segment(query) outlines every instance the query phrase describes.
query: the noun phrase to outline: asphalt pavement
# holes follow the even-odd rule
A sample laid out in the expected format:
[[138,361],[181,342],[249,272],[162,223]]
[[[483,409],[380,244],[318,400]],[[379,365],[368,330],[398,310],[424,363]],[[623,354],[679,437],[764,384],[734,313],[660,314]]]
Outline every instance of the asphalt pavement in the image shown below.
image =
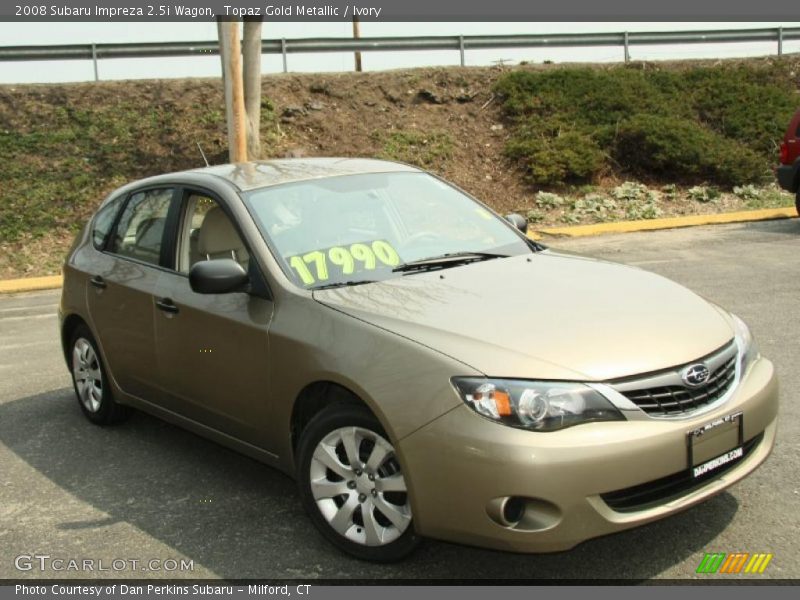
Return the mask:
[[[800,574],[800,426],[797,402],[800,391],[800,219],[547,241],[553,247],[631,264],[666,275],[740,315],[750,324],[763,354],[775,362],[782,386],[778,440],[772,457],[753,475],[727,491],[688,511],[637,529],[586,542],[570,552],[546,555],[518,555],[428,541],[408,560],[394,565],[375,565],[351,559],[327,544],[316,532],[301,508],[292,481],[277,471],[147,415],[137,414],[121,427],[101,428],[89,424],[79,412],[59,344],[56,314],[59,291],[0,296],[0,578],[50,577],[55,578],[116,577],[417,579],[536,578],[734,578],[743,576],[694,574],[705,552],[770,552],[775,555],[762,578],[799,578]],[[94,571],[69,569],[90,560]],[[180,569],[181,561],[193,568]]]

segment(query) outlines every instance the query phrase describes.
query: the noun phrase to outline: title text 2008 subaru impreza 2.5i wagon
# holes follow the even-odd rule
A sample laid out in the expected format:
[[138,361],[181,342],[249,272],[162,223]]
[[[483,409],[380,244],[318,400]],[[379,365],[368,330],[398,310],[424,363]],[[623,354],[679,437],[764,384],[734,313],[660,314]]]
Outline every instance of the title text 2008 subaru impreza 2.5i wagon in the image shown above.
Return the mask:
[[66,260],[60,318],[64,349],[82,411],[94,423],[121,421],[135,406],[266,462],[296,477],[303,504],[323,535],[343,550],[371,560],[400,559],[424,536],[493,548],[527,552],[564,550],[584,540],[662,518],[702,501],[751,473],[769,455],[775,439],[778,391],[773,365],[759,355],[747,326],[740,319],[671,281],[635,268],[551,251],[526,238],[520,218],[503,219],[447,182],[412,167],[380,161],[352,159],[298,159],[211,167],[141,180],[111,193],[75,243]]

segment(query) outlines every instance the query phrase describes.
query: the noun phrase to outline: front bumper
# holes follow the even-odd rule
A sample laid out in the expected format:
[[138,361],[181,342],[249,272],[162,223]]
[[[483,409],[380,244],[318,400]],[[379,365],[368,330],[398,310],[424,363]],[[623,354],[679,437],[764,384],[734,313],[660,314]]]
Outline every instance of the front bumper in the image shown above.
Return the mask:
[[[473,545],[520,552],[546,552],[570,549],[582,541],[663,518],[707,499],[748,475],[766,459],[774,445],[778,404],[778,386],[772,363],[762,357],[752,365],[731,398],[717,409],[696,418],[676,420],[648,420],[583,424],[557,432],[539,433],[506,427],[479,416],[465,405],[457,407],[399,442],[399,449],[407,479],[417,532],[425,536]],[[600,496],[687,471],[686,432],[738,411],[743,413],[744,440],[759,440],[745,456],[721,475],[711,477],[698,488],[637,510],[615,511]],[[506,497],[524,498],[522,517],[514,525],[497,518]]]

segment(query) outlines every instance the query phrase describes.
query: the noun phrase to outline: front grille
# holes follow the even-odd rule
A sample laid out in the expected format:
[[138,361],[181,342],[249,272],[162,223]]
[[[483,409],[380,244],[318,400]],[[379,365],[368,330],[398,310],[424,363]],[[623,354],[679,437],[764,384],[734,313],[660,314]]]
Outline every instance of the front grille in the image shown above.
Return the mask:
[[667,386],[623,392],[625,396],[646,412],[650,414],[669,415],[690,412],[700,407],[714,402],[724,395],[729,389],[735,378],[736,357],[734,356],[721,366],[712,372],[707,382],[700,387],[690,388],[683,386]]
[[603,501],[613,510],[619,512],[632,512],[642,510],[660,505],[696,490],[706,484],[709,480],[717,478],[736,466],[758,447],[765,434],[761,433],[743,444],[743,456],[697,478],[693,477],[691,470],[687,469],[665,477],[632,487],[601,494]]
[[[688,414],[702,407],[713,403],[721,398],[731,389],[736,377],[737,349],[735,343],[731,343],[702,359],[667,371],[613,382],[609,385],[648,414],[656,417],[682,415]],[[686,367],[700,362],[707,366],[710,372],[708,380],[700,386],[690,387],[683,382],[681,374]]]

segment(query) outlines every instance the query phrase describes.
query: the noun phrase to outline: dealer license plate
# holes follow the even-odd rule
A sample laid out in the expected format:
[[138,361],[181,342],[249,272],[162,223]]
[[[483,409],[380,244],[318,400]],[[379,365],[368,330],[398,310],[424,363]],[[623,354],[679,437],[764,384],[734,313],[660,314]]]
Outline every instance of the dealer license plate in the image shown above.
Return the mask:
[[693,477],[700,477],[742,457],[743,455],[743,447],[740,446],[720,456],[710,460],[697,466],[693,467]]
[[744,434],[743,419],[743,412],[739,412],[721,417],[687,433],[687,466],[694,478],[701,477],[721,468],[730,463],[743,457]]

